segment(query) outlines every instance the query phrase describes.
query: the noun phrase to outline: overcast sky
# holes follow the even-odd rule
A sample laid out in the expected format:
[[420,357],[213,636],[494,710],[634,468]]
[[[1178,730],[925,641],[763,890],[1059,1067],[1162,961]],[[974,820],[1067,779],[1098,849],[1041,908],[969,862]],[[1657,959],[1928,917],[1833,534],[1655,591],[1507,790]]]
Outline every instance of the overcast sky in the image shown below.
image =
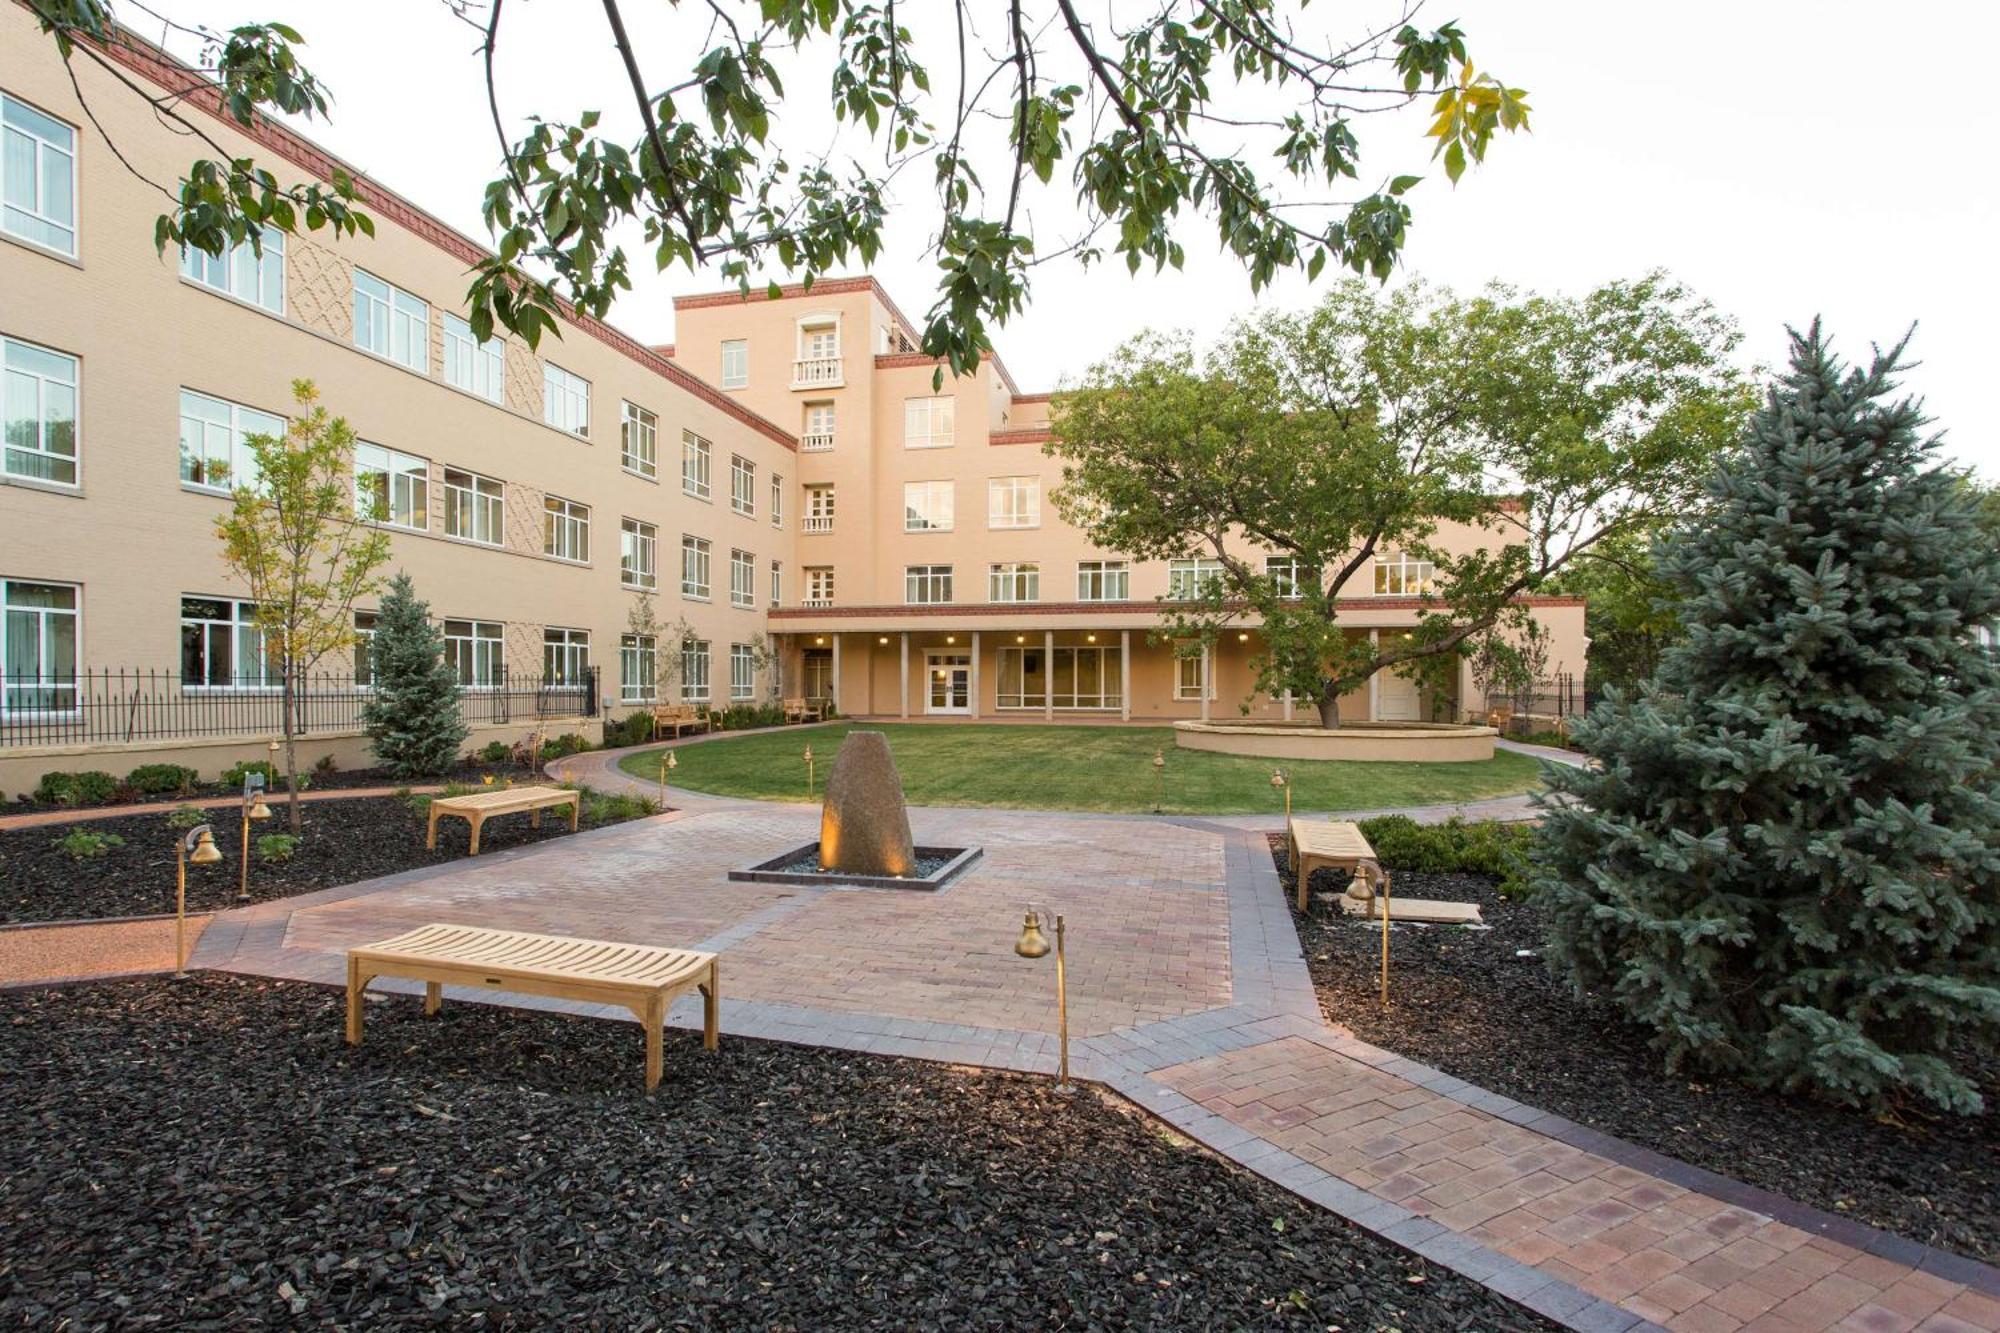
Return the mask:
[[[1742,323],[1747,361],[1771,365],[1784,357],[1784,326],[1822,315],[1851,355],[1917,324],[1910,388],[1924,395],[1953,455],[2000,482],[2000,408],[1991,389],[1996,349],[1989,322],[2000,284],[1994,252],[2000,195],[1982,131],[1989,118],[1981,63],[2000,41],[2000,5],[1913,0],[1891,6],[1849,0],[1680,0],[1672,4],[1607,4],[1573,0],[1431,0],[1424,24],[1458,17],[1481,64],[1531,92],[1535,132],[1497,143],[1487,163],[1452,190],[1436,172],[1417,189],[1406,272],[1465,289],[1497,279],[1541,291],[1574,291],[1664,266]],[[495,162],[474,33],[434,1],[167,0],[165,12],[222,27],[249,17],[285,19],[305,32],[311,64],[337,95],[334,122],[307,131],[339,154],[472,235],[484,237],[477,204]],[[1301,280],[1253,298],[1241,269],[1215,255],[1209,231],[1188,229],[1186,272],[1128,278],[1121,263],[1083,273],[1067,263],[1039,271],[1029,313],[997,332],[998,350],[1024,389],[1049,388],[1145,325],[1186,327],[1208,337],[1259,299],[1297,305],[1313,298]],[[514,0],[502,67],[502,99],[509,116],[630,106],[598,7],[573,0]],[[919,323],[933,298],[926,191],[914,181],[900,196],[878,276]],[[612,321],[651,343],[673,338],[672,295],[719,285],[711,277],[635,263],[635,291],[619,302]],[[1366,123],[1363,153],[1369,172],[1426,168],[1420,116]],[[683,75],[693,52],[654,0],[626,5],[642,55],[658,53],[658,82]],[[824,128],[829,118],[821,87],[792,83],[793,124]],[[1307,10],[1379,17],[1380,1]],[[144,32],[143,14],[124,5],[120,14]]]

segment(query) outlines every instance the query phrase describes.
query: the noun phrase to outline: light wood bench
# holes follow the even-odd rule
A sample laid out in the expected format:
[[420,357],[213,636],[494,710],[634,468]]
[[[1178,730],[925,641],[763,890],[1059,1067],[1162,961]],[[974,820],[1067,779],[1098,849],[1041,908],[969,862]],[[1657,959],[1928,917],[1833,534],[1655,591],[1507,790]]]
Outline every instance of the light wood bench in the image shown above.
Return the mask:
[[680,704],[655,707],[650,711],[656,735],[662,730],[670,728],[673,738],[678,739],[683,730],[694,731],[707,728],[708,720],[706,710],[697,708],[694,704]]
[[786,722],[820,721],[822,712],[819,703],[801,697],[787,698],[782,701],[783,715]]
[[361,1044],[363,993],[371,979],[387,976],[425,982],[425,1013],[434,1015],[441,1007],[443,986],[447,984],[622,1006],[631,1010],[645,1029],[645,1089],[652,1092],[662,1077],[664,1021],[675,997],[698,989],[704,1000],[704,1048],[713,1052],[719,1045],[719,968],[713,953],[433,923],[372,945],[353,947],[347,951],[346,1040],[349,1045]]
[[429,802],[426,849],[436,849],[438,824],[441,817],[454,816],[466,819],[470,826],[470,855],[478,855],[483,821],[494,816],[530,812],[533,827],[540,828],[541,810],[568,805],[571,831],[577,831],[580,814],[580,792],[552,787],[530,786],[481,791],[463,796],[435,797]]
[[1290,858],[1295,874],[1295,898],[1297,909],[1303,913],[1308,907],[1308,885],[1312,873],[1321,868],[1337,868],[1354,874],[1364,861],[1375,862],[1376,853],[1355,823],[1344,821],[1316,821],[1294,818],[1287,824]]

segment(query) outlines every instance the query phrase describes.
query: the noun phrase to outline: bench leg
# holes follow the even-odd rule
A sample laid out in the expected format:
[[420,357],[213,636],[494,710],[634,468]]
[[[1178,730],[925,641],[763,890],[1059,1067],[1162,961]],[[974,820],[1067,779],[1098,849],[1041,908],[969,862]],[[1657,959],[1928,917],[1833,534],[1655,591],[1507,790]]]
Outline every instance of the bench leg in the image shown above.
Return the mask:
[[645,1088],[649,1094],[659,1085],[663,1072],[663,1031],[666,1005],[657,998],[648,1003],[642,1020],[645,1031]]
[[436,1015],[441,1008],[442,987],[441,983],[434,981],[426,982],[425,1002],[424,1011],[426,1015]]
[[350,960],[348,964],[346,1006],[345,1041],[351,1046],[358,1046],[362,1040],[362,996],[367,980],[362,974],[358,960]]
[[427,850],[435,850],[437,843],[437,835],[440,813],[433,800],[429,808],[426,844]]
[[704,1001],[704,1048],[710,1052],[719,1048],[719,964],[710,963],[708,981],[699,987]]
[[570,802],[570,830],[573,834],[578,830],[580,815],[580,799]]
[[470,829],[469,855],[475,856],[479,853],[481,831],[483,822],[483,817],[476,815],[467,817]]
[[537,807],[531,810],[531,828],[537,830],[541,827],[541,809]]
[[1295,850],[1292,858],[1295,875],[1295,904],[1298,911],[1304,914],[1308,909],[1308,886],[1313,867],[1308,860],[1299,856]]

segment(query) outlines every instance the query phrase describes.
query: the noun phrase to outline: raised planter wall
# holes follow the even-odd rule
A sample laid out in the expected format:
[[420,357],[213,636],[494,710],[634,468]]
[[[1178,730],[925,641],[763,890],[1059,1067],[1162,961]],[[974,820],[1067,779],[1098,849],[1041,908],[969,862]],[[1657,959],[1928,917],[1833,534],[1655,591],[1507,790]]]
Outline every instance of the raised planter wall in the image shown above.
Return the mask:
[[1306,723],[1248,723],[1181,721],[1174,724],[1177,748],[1281,760],[1334,760],[1356,762],[1481,762],[1493,758],[1496,730],[1489,726],[1442,723],[1349,723],[1333,730]]

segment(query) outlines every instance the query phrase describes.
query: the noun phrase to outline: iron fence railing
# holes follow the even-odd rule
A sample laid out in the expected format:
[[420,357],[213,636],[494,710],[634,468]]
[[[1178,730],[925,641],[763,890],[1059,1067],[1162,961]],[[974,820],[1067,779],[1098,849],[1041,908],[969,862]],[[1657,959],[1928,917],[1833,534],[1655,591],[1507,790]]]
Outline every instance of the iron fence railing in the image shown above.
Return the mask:
[[1564,724],[1588,712],[1590,701],[1583,690],[1581,680],[1572,673],[1559,673],[1553,677],[1519,689],[1487,691],[1485,708],[1488,716],[1498,713],[1507,714],[1509,731],[1525,733]]
[[[0,748],[274,735],[284,732],[283,692],[276,674],[252,678],[188,680],[179,671],[107,668],[66,675],[0,675]],[[460,700],[466,722],[476,726],[598,715],[598,668],[587,667],[575,678],[558,679],[503,672],[486,683],[461,687]],[[348,674],[302,674],[293,691],[298,735],[361,731],[363,705],[373,695],[372,687]]]

